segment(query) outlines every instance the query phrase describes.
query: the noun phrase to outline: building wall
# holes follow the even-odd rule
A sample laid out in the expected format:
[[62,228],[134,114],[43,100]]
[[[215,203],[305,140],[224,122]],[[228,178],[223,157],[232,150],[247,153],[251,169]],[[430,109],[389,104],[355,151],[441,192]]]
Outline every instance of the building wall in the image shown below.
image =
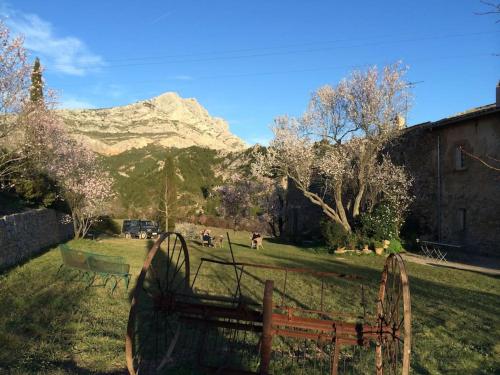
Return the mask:
[[0,269],[2,269],[16,265],[49,247],[71,239],[74,236],[72,224],[61,224],[62,214],[50,209],[37,209],[11,215],[0,217]]
[[463,169],[457,167],[458,147],[463,146],[466,151],[488,160],[487,155],[500,160],[500,114],[495,114],[440,128],[434,135],[439,135],[441,144],[441,191],[440,230],[439,236],[443,242],[460,244],[466,247],[469,252],[500,255],[500,172],[488,168],[478,161],[465,156]]
[[413,231],[417,237],[428,240],[438,241],[438,209],[437,205],[438,201],[437,156],[437,139],[435,135],[424,128],[416,128],[407,131],[392,145],[388,151],[392,159],[395,164],[405,166],[409,174],[413,179],[412,194],[415,198],[409,208],[409,213],[406,221],[413,224],[409,231]]
[[294,183],[290,179],[288,186],[286,197],[284,233],[286,238],[294,242],[300,242],[304,240],[313,240],[321,237],[320,223],[322,219],[326,218],[319,206],[312,203],[306,198],[300,190],[295,187]]
[[391,151],[394,160],[397,164],[405,165],[414,179],[413,192],[415,199],[411,207],[409,219],[416,223],[416,232],[421,239],[435,241],[462,246],[466,251],[471,253],[500,255],[500,172],[488,168],[477,161],[464,155],[464,168],[457,167],[457,158],[461,155],[457,150],[460,145],[470,153],[486,158],[490,156],[500,159],[500,115],[496,113],[468,120],[435,127],[424,125],[408,129]]

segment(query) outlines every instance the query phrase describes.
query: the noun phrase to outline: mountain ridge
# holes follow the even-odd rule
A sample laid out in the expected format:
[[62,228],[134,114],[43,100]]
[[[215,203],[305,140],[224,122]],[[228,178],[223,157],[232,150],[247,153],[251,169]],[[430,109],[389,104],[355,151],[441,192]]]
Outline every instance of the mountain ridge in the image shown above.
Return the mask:
[[142,148],[152,144],[164,147],[184,148],[195,146],[224,151],[241,151],[248,147],[243,140],[230,132],[228,123],[224,119],[211,116],[206,109],[193,98],[183,98],[174,92],[167,92],[155,97],[118,107],[91,109],[62,109],[57,111],[70,133],[94,151],[103,155],[116,155],[134,148]]

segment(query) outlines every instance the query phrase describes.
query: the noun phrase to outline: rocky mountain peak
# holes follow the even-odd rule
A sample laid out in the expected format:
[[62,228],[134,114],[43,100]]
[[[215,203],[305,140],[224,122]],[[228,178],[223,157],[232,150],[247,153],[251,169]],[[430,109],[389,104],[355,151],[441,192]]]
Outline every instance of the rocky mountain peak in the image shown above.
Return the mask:
[[174,92],[167,92],[156,97],[124,106],[102,109],[70,110],[60,110],[59,114],[71,132],[98,153],[109,155],[118,154],[132,148],[141,148],[151,144],[156,144],[161,146],[183,148],[193,146],[197,146],[226,151],[239,151],[246,147],[245,143],[239,138],[231,133],[227,122],[220,118],[212,117],[204,107],[200,105],[196,99],[192,98],[184,99]]

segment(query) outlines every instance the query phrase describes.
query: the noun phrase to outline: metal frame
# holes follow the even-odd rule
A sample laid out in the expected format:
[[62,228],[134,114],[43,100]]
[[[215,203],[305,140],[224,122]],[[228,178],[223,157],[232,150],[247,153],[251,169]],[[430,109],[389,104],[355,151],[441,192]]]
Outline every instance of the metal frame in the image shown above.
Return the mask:
[[[62,262],[56,274],[58,275],[62,268],[66,267],[76,271],[82,276],[86,283],[86,288],[92,287],[99,276],[105,284],[101,285],[105,287],[110,279],[114,282],[111,291],[112,296],[119,283],[120,279],[123,279],[125,284],[125,294],[128,289],[130,280],[129,267],[124,258],[120,256],[111,256],[72,249],[66,244],[59,245],[61,254]],[[106,263],[110,266],[122,268],[122,271],[118,271],[107,268],[98,262],[100,261]],[[76,255],[80,256],[79,262],[71,259]]]
[[446,251],[442,248],[460,249],[462,246],[449,244],[439,242],[425,241],[421,240],[417,240],[417,243],[419,243],[421,252],[427,258],[435,260],[439,262],[447,262],[446,258],[448,251]]
[[[158,240],[150,251],[137,282],[130,312],[126,341],[126,356],[128,369],[131,375],[148,373],[147,370],[138,371],[134,346],[137,327],[136,311],[140,306],[138,295],[141,291],[146,275],[161,244],[167,238],[171,245],[170,236],[180,238],[186,263],[184,280],[185,292],[172,290],[154,295],[154,312],[163,316],[175,316],[178,321],[189,326],[215,327],[233,332],[252,332],[260,335],[259,346],[260,359],[259,374],[269,374],[273,350],[273,338],[282,338],[311,341],[331,344],[330,363],[329,374],[338,375],[341,348],[345,346],[355,346],[366,347],[375,344],[376,370],[377,375],[396,372],[407,375],[409,371],[411,346],[411,313],[409,284],[403,260],[398,254],[391,254],[387,259],[382,275],[377,306],[377,316],[365,317],[365,301],[363,288],[362,293],[363,317],[355,316],[357,323],[341,320],[353,315],[323,310],[325,276],[350,280],[361,279],[359,276],[311,270],[240,262],[236,262],[229,237],[228,238],[232,262],[219,261],[214,259],[202,258],[192,282],[189,282],[189,256],[185,241],[179,234],[165,233]],[[268,269],[285,273],[283,289],[286,292],[288,274],[309,274],[321,278],[321,295],[320,310],[311,310],[284,305],[283,297],[279,304],[273,301],[274,280],[266,280],[263,294],[262,305],[246,301],[241,294],[241,281],[245,268]],[[236,282],[236,287],[232,296],[218,296],[202,294],[192,292],[201,268],[205,262],[234,267]],[[250,372],[236,368],[204,366],[200,360],[204,353],[198,353],[199,366],[206,372],[213,372],[219,374],[249,374]],[[155,373],[164,363],[168,362],[182,330],[178,328],[159,367],[151,373]],[[403,346],[401,362],[399,360],[400,346]]]

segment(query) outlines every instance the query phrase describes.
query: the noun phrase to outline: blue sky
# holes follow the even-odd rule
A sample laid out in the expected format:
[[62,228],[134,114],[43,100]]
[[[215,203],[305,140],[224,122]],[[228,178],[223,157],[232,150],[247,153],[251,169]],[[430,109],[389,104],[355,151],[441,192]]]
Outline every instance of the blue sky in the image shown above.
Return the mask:
[[232,131],[251,144],[256,142],[265,143],[271,136],[269,125],[277,115],[299,115],[305,110],[312,91],[324,84],[334,84],[354,69],[374,65],[380,66],[400,60],[409,66],[408,81],[417,82],[413,91],[415,98],[408,122],[412,124],[441,118],[469,108],[494,102],[496,84],[500,77],[500,25],[494,15],[475,15],[487,9],[479,0],[363,1],[217,1],[90,1],[23,1],[7,2],[0,0],[0,14],[14,32],[24,34],[26,45],[34,56],[39,56],[46,69],[45,76],[48,86],[59,91],[63,107],[107,107],[126,104],[155,96],[168,91],[175,91],[184,97],[194,97],[213,115],[227,119]]

